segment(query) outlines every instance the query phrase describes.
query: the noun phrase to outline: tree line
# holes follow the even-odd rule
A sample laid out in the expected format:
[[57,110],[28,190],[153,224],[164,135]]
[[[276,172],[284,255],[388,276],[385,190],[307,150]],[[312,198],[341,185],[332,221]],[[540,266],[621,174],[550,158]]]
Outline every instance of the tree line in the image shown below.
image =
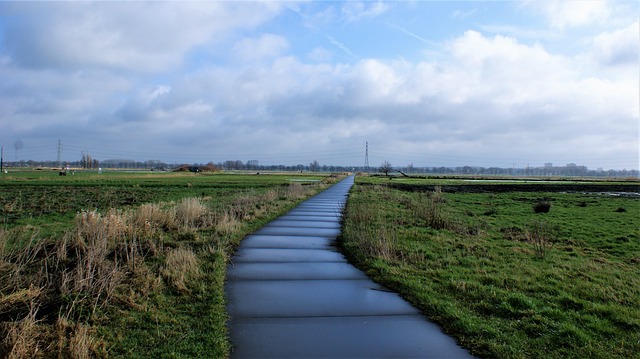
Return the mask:
[[440,166],[436,167],[416,167],[412,165],[400,166],[394,166],[386,160],[376,167],[332,165],[320,164],[316,159],[307,164],[285,165],[266,165],[260,164],[258,160],[249,160],[245,162],[238,160],[229,160],[217,163],[211,162],[206,164],[200,163],[187,164],[183,163],[175,163],[171,164],[158,160],[139,161],[124,159],[111,159],[100,161],[94,158],[88,153],[82,152],[79,160],[70,162],[66,161],[60,164],[56,161],[11,161],[3,163],[5,167],[47,167],[56,168],[65,167],[80,168],[89,170],[106,169],[128,169],[170,171],[186,165],[193,167],[214,166],[220,170],[257,171],[318,172],[360,172],[392,174],[403,173],[407,175],[500,175],[546,177],[587,177],[591,176],[604,177],[622,177],[639,178],[640,174],[638,170],[617,169],[617,170],[590,169],[583,165],[569,164],[562,166],[554,166],[550,163],[540,167],[530,167],[518,168],[514,166],[506,168],[496,167],[463,166],[453,167]]

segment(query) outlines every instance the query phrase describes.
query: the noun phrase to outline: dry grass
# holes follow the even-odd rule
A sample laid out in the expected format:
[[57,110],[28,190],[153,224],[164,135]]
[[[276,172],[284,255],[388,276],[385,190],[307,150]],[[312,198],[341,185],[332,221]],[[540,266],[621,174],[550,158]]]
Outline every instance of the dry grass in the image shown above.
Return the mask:
[[0,334],[3,334],[4,338],[0,344],[0,356],[10,359],[27,358],[32,358],[41,356],[43,351],[42,334],[38,326],[38,321],[36,317],[38,311],[38,307],[36,303],[32,301],[29,306],[29,310],[25,317],[19,321],[2,323],[2,327],[0,327]]
[[94,247],[98,247],[94,250],[106,251],[119,242],[123,241],[133,233],[133,228],[130,223],[130,214],[116,209],[111,209],[104,216],[95,210],[93,211],[81,211],[76,217],[76,237],[79,242],[87,246]]
[[161,269],[161,273],[171,287],[181,292],[188,292],[189,284],[200,277],[200,268],[197,256],[190,248],[177,248],[169,251],[166,256],[166,265]]
[[461,234],[467,234],[478,233],[479,228],[472,228],[468,226],[463,222],[451,215],[447,209],[447,201],[441,190],[441,186],[436,186],[434,192],[422,194],[414,197],[414,199],[410,200],[408,206],[413,213],[413,217],[421,221],[423,226],[438,230],[449,230]]
[[79,323],[74,323],[63,317],[59,317],[56,322],[54,327],[56,344],[58,357],[65,357],[81,359],[92,358],[98,350],[98,342],[91,334],[91,327],[87,325]]
[[176,215],[174,207],[168,208],[159,203],[148,203],[140,206],[135,212],[135,216],[134,223],[136,228],[144,235],[151,237],[157,235],[159,231],[177,227],[176,226]]
[[8,294],[0,296],[0,314],[9,312],[13,311],[17,308],[29,308],[32,303],[36,302],[39,297],[43,295],[44,291],[44,288],[38,287],[31,285],[30,287],[18,289],[17,291],[8,293]]
[[264,195],[257,194],[254,190],[250,190],[242,195],[236,197],[226,213],[223,214],[223,217],[228,215],[238,220],[251,220],[255,216],[257,212],[261,207],[261,203],[264,202]]
[[[243,229],[243,222],[265,214],[283,197],[301,198],[314,189],[307,189],[297,183],[287,187],[271,190],[261,194],[250,191],[239,197],[218,215],[214,215],[206,198],[188,198],[175,202],[148,204],[129,210],[111,209],[105,212],[83,211],[77,213],[72,229],[60,238],[42,238],[36,229],[24,226],[11,229],[0,229],[0,357],[13,358],[51,357],[70,358],[87,358],[99,355],[99,343],[93,336],[92,326],[114,307],[142,309],[147,297],[167,286],[187,295],[202,276],[201,262],[191,246],[204,234],[214,232],[229,238]],[[226,245],[222,242],[203,247],[203,256],[226,252]]]
[[383,258],[386,260],[392,260],[396,259],[396,246],[398,229],[394,227],[394,222],[386,220],[380,216],[381,210],[377,209],[380,205],[376,203],[356,202],[350,202],[346,210],[351,221],[351,225],[345,229],[345,236],[350,237],[350,245],[354,245],[358,247],[358,252],[366,256],[378,258]]
[[[79,213],[76,218],[76,232],[73,240],[64,242],[71,245],[65,250],[58,250],[57,253],[74,252],[72,255],[75,260],[75,265],[70,269],[63,272],[60,287],[61,292],[65,295],[90,298],[93,308],[106,304],[113,295],[117,287],[123,283],[127,275],[126,265],[134,264],[137,252],[132,228],[129,224],[131,215],[111,209],[104,217],[95,211]],[[116,248],[123,248],[124,255],[111,258],[112,253],[117,254]],[[124,264],[117,260],[124,259]]]
[[411,205],[415,218],[423,220],[428,227],[435,229],[453,229],[456,227],[456,223],[450,218],[444,210],[445,199],[444,198],[441,191],[436,186],[436,191],[431,194],[425,194],[417,198]]
[[534,252],[536,257],[543,260],[552,248],[554,244],[554,238],[553,229],[545,222],[539,221],[532,224],[530,229],[525,230],[525,237],[527,242],[531,243]]
[[284,194],[285,197],[290,198],[296,199],[300,199],[308,197],[310,191],[313,191],[310,187],[306,186],[301,185],[303,184],[297,183],[291,183],[287,188],[286,186],[286,191]]
[[234,215],[227,212],[225,212],[217,219],[215,227],[216,228],[216,232],[222,235],[230,235],[238,230],[243,223],[237,219]]
[[185,198],[179,202],[177,204],[175,208],[175,216],[178,224],[184,227],[192,227],[201,228],[211,223],[211,219],[210,212],[207,206],[203,203],[201,198]]

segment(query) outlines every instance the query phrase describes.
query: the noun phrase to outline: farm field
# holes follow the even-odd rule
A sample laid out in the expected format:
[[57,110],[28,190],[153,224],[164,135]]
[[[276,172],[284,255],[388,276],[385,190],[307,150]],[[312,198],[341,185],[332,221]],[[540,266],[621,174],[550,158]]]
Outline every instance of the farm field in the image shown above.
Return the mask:
[[632,358],[640,354],[640,197],[618,192],[640,192],[638,181],[571,181],[527,182],[511,180],[491,181],[472,181],[457,179],[388,178],[359,176],[349,198],[341,246],[348,257],[375,280],[400,293],[478,357],[521,358]]
[[79,171],[73,175],[61,176],[52,171],[16,171],[0,176],[0,357],[22,358],[41,357],[120,357],[132,358],[179,357],[228,357],[229,349],[225,325],[226,319],[223,285],[228,260],[241,238],[338,179],[327,174],[228,174],[88,172]]

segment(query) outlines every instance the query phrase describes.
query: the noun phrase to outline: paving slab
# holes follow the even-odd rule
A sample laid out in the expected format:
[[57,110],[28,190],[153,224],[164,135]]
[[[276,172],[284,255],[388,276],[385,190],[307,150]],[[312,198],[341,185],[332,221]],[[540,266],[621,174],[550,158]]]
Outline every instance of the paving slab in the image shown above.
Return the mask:
[[312,219],[318,222],[326,222],[324,221],[333,222],[340,222],[341,217],[334,214],[326,215],[320,215],[316,213],[301,213],[297,214],[290,214],[284,215],[278,218],[284,220],[301,220],[306,221]]
[[261,235],[255,234],[246,237],[243,241],[242,246],[244,248],[275,248],[308,249],[336,249],[333,246],[334,240],[333,238],[324,236],[295,236],[289,235],[285,236],[271,235]]
[[367,276],[362,272],[346,262],[271,262],[265,263],[257,262],[255,263],[242,263],[242,265],[234,265],[229,267],[227,274],[227,281],[236,281],[245,280],[247,281],[256,280],[341,280],[367,279]]
[[[360,280],[252,280],[236,281],[227,286],[227,293],[230,311],[243,318],[256,317],[260,318],[295,317],[371,316],[376,316],[418,314],[419,312],[396,294],[388,291],[368,279]],[[257,306],[256,300],[260,301]]]
[[340,253],[335,250],[307,249],[268,248],[240,248],[231,260],[233,263],[252,262],[340,262],[346,261]]
[[238,358],[423,358],[471,358],[468,352],[458,346],[452,338],[443,334],[438,326],[417,315],[392,316],[327,317],[313,318],[253,318],[239,319],[231,329],[231,336],[236,339],[234,351],[231,357]]
[[306,228],[321,228],[340,229],[341,227],[339,220],[331,221],[318,221],[313,219],[299,220],[291,220],[280,218],[271,222],[265,226],[265,228],[276,227],[283,227]]
[[287,214],[277,219],[243,240],[228,268],[225,289],[228,305],[230,338],[233,344],[232,358],[473,358],[470,354],[397,294],[377,284],[348,262],[333,244],[340,233],[341,215],[353,180],[351,176],[301,204]]
[[254,233],[257,234],[282,235],[303,236],[319,236],[335,238],[340,234],[340,228],[328,228],[306,227],[278,227],[266,226]]

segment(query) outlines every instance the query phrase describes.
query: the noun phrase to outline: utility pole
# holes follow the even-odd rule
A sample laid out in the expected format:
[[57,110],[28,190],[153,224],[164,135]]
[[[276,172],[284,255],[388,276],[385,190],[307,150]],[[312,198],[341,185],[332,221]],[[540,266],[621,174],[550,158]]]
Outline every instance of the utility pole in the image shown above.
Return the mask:
[[59,138],[57,148],[57,161],[58,167],[62,168],[61,167],[61,141]]
[[365,172],[369,172],[369,166],[368,149],[368,140],[366,143],[365,154],[364,171]]
[[3,162],[3,146],[0,146],[0,173],[4,173]]

